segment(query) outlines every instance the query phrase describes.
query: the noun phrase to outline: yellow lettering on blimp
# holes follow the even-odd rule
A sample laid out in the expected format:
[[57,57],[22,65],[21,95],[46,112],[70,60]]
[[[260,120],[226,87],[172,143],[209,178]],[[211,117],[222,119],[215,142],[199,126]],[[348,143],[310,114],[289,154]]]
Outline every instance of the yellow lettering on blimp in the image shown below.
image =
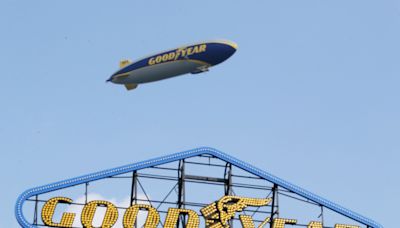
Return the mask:
[[150,58],[148,64],[149,65],[154,65],[155,63],[155,59],[154,58]]
[[187,49],[187,55],[192,55],[193,53],[193,49],[194,48],[190,47],[188,48]]
[[152,65],[161,63],[173,60],[177,60],[179,57],[183,57],[199,53],[205,52],[206,50],[207,45],[205,44],[200,44],[202,45],[197,45],[192,47],[184,48],[180,48],[172,52],[167,53],[153,57],[148,60],[148,65]]

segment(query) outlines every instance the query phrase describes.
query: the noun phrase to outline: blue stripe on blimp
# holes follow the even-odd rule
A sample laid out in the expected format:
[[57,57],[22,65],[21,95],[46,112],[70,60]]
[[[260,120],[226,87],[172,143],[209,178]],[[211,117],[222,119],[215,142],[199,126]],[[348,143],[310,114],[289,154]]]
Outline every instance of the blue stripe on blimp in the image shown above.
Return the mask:
[[230,57],[236,52],[236,48],[226,44],[220,43],[208,43],[206,52],[200,53],[194,55],[189,57],[191,59],[199,60],[205,62],[206,62],[213,66],[214,65],[221,63]]
[[[195,53],[188,56],[180,56],[177,58],[162,62],[168,62],[180,60],[186,60],[188,59],[201,61],[206,63],[211,66],[216,65],[224,61],[234,54],[236,50],[236,47],[230,44],[215,42],[211,42],[209,43],[202,43],[185,47],[183,48],[193,48],[200,45],[206,45],[206,48],[204,52]],[[180,48],[175,49],[171,50],[154,55],[143,59],[133,63],[121,69],[111,76],[113,76],[128,73],[133,71],[144,67],[151,66],[150,60],[159,56],[162,56],[169,53],[177,52]]]

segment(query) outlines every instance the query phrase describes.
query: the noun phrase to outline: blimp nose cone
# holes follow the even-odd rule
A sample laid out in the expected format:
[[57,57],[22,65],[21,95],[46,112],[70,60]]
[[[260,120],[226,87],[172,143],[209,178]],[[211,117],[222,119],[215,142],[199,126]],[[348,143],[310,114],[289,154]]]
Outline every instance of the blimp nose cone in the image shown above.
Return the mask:
[[111,76],[110,78],[105,81],[107,82],[112,82],[113,81],[113,77]]
[[231,57],[237,50],[237,45],[233,46],[229,45],[225,50],[225,54],[227,58]]
[[222,41],[215,43],[211,43],[208,50],[210,55],[210,62],[212,65],[216,65],[223,62],[233,55],[236,52],[237,48],[237,44],[233,42],[229,41]]

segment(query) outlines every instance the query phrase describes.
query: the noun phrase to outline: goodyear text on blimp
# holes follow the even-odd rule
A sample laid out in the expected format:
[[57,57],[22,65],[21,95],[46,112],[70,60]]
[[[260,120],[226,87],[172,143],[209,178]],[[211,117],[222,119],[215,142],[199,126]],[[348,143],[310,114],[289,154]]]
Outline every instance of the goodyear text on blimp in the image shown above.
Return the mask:
[[200,44],[202,45],[191,46],[193,47],[181,48],[177,49],[171,52],[156,56],[149,59],[148,64],[148,65],[152,65],[156,64],[173,60],[177,60],[181,57],[187,57],[194,54],[199,53],[205,52],[206,50],[207,45],[205,44]]

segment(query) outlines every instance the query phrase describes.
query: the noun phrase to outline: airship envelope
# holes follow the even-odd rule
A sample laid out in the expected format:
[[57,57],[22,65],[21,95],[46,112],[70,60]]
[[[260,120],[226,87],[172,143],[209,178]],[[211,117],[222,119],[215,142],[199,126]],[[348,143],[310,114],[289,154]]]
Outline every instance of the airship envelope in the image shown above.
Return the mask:
[[205,42],[189,45],[166,51],[132,62],[128,60],[124,60],[120,62],[120,69],[116,72],[107,80],[116,84],[123,84],[129,90],[135,89],[139,84],[157,81],[189,73],[196,74],[208,71],[210,67],[218,64],[224,61],[234,54],[237,49],[237,45],[233,42],[224,40],[219,40],[217,41],[213,41]]

